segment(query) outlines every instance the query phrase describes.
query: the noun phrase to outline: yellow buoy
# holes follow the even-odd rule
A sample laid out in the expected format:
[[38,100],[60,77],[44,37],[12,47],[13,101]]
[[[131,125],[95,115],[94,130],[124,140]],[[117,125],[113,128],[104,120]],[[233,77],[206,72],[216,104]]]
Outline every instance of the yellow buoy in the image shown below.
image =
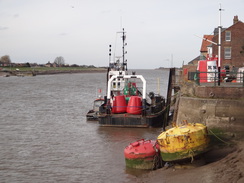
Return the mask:
[[170,129],[160,134],[157,139],[158,143],[160,146],[160,152],[161,156],[164,161],[172,161],[179,160],[187,158],[191,158],[197,155],[207,151],[208,149],[210,139],[209,138],[207,128],[205,125],[198,123],[190,124],[192,123],[186,123],[185,121],[185,124],[181,126],[177,126]]

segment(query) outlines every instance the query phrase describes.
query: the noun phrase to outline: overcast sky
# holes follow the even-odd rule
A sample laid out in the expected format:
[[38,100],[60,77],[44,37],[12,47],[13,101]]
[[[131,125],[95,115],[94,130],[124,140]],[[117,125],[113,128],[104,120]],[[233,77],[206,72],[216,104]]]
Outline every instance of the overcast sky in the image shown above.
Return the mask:
[[127,51],[128,69],[152,69],[160,67],[167,67],[171,66],[178,67],[182,66],[183,61],[187,63],[199,55],[202,40],[194,35],[213,34],[214,28],[218,26],[219,10],[219,4],[221,3],[223,9],[222,14],[222,23],[223,27],[231,27],[234,15],[238,15],[240,21],[244,21],[244,0],[183,0],[100,0],[0,0],[0,56],[9,55],[13,62],[23,63],[27,62],[43,64],[49,61],[52,63],[57,56],[62,56],[67,64],[106,66],[108,65],[108,45],[112,43],[112,52],[118,54],[121,49],[120,36],[117,32],[124,28],[126,32]]

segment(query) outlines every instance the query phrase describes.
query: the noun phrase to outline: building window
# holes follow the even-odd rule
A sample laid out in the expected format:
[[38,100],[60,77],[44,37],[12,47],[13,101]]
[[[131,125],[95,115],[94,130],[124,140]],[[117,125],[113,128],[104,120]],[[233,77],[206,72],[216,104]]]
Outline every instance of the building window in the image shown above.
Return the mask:
[[231,47],[225,47],[224,50],[224,58],[227,59],[231,59]]
[[225,36],[225,41],[231,41],[231,32],[230,31],[226,31]]
[[211,59],[212,55],[212,46],[207,46],[207,51],[208,49],[207,53],[208,51],[208,57],[210,57]]

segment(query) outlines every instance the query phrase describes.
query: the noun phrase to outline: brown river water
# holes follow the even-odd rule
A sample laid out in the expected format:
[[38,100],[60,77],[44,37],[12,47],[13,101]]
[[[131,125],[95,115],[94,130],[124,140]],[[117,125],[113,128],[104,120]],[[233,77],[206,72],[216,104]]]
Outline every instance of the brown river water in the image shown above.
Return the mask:
[[[155,139],[160,133],[162,129],[158,128],[124,128],[102,127],[96,122],[86,121],[85,115],[92,106],[93,100],[96,98],[98,89],[102,88],[102,94],[105,95],[106,79],[106,73],[84,73],[80,74],[71,74],[49,75],[30,77],[0,77],[0,182],[91,182],[132,182],[137,177],[149,172],[126,168],[123,151],[128,144],[137,140],[144,139]],[[160,78],[160,93],[166,97],[168,78],[168,71],[162,70],[138,70],[136,74],[142,74],[147,81],[147,92],[151,91],[158,92],[158,83],[157,78]]]

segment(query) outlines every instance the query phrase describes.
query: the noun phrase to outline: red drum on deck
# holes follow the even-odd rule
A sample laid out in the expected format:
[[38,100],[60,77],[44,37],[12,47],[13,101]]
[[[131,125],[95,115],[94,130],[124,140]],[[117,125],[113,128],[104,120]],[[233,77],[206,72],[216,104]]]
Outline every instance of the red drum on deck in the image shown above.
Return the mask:
[[143,139],[130,144],[124,149],[124,153],[126,164],[127,167],[141,169],[151,169],[155,168],[155,164],[156,164],[155,160],[155,156],[158,156],[159,154],[159,146],[157,145],[155,140],[146,140],[146,141]]
[[129,101],[128,104],[127,109],[127,113],[134,114],[141,114],[142,108],[142,102],[140,97],[138,96],[131,96]]
[[126,111],[127,106],[126,103],[125,96],[123,95],[119,95],[121,96],[115,96],[113,102],[112,113],[125,113]]

